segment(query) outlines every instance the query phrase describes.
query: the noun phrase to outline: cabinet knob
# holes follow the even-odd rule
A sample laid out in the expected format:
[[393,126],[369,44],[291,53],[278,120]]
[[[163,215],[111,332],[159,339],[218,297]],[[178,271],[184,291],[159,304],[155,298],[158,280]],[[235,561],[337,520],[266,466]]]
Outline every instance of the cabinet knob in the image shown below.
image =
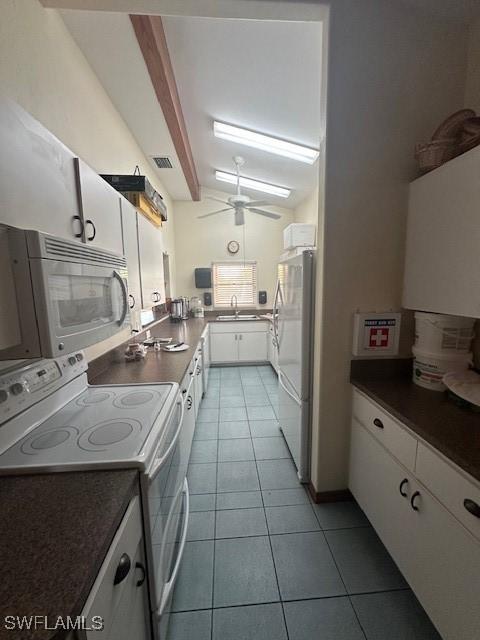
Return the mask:
[[412,496],[410,501],[412,509],[415,511],[419,511],[419,509],[415,502],[417,498],[421,497],[421,495],[419,491],[416,491]]
[[463,503],[466,510],[473,515],[478,518],[480,518],[480,505],[473,500],[471,499],[466,498]]
[[384,429],[384,427],[383,423],[379,418],[375,418],[373,421],[373,423],[376,427],[380,429]]
[[80,226],[80,230],[76,233],[75,232],[74,237],[78,238],[82,238],[84,231],[84,224],[82,218],[78,215],[74,215],[73,218],[74,221],[78,221]]
[[139,587],[143,585],[145,581],[146,577],[146,571],[145,566],[141,563],[136,561],[135,568],[141,571],[142,573],[142,577],[136,582],[136,586]]
[[85,226],[88,225],[90,225],[91,226],[93,231],[91,236],[87,236],[87,240],[89,241],[93,241],[95,239],[96,235],[96,228],[92,220],[88,219],[85,222]]
[[130,557],[125,552],[121,557],[115,573],[114,582],[114,586],[120,583],[126,578],[129,573],[131,566],[131,562]]
[[404,497],[408,497],[408,492],[403,490],[405,486],[406,487],[407,487],[409,483],[409,480],[406,478],[402,480],[399,486],[399,491],[403,498]]

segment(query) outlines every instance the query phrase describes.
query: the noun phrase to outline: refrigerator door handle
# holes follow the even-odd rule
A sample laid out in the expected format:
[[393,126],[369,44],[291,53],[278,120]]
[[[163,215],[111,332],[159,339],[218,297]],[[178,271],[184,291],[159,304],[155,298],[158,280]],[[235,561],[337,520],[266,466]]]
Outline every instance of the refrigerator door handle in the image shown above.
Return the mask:
[[300,399],[295,396],[287,387],[283,380],[283,378],[281,370],[279,370],[278,373],[279,384],[280,384],[282,388],[287,394],[297,405],[301,407],[302,403]]
[[278,308],[277,304],[278,300],[280,284],[279,280],[277,279],[274,299],[273,310],[273,324],[274,344],[277,349],[278,347],[278,329],[277,325],[278,317]]

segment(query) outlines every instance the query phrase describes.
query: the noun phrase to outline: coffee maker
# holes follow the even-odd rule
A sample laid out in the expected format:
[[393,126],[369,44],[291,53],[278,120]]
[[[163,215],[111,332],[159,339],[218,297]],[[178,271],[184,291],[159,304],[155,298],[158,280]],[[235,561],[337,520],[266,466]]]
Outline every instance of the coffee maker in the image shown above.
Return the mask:
[[188,298],[182,297],[171,301],[170,312],[170,320],[173,322],[179,322],[188,319],[189,315],[189,303]]

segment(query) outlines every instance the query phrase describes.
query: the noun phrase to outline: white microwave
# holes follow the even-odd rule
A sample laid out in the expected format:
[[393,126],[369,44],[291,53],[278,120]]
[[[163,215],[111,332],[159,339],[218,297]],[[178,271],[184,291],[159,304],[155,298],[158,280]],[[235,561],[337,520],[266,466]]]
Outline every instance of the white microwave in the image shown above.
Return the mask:
[[78,350],[110,337],[129,325],[129,312],[127,282],[127,265],[125,257],[106,250],[42,233],[3,225],[0,228],[0,360],[43,357],[50,358]]

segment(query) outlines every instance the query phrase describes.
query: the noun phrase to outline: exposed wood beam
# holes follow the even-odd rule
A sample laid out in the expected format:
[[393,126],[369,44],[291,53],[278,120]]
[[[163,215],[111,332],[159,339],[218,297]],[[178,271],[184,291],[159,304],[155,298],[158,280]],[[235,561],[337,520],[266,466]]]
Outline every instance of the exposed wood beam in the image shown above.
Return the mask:
[[162,110],[186,180],[193,200],[196,201],[200,200],[200,188],[178,92],[161,17],[144,15],[129,15],[154,88],[157,98]]

